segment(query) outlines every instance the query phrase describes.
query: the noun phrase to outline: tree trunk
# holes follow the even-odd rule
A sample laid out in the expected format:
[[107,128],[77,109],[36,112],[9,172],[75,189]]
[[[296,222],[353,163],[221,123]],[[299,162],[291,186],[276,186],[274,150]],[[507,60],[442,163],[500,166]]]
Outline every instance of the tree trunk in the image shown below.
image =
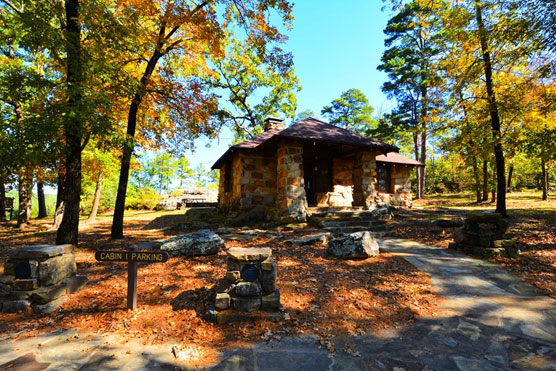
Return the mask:
[[480,204],[482,200],[481,189],[480,176],[476,157],[473,157],[472,161],[473,171],[474,178],[475,182],[476,202]]
[[81,91],[82,77],[81,47],[80,43],[81,35],[81,27],[78,20],[79,16],[79,0],[65,0],[66,23],[64,29],[66,40],[66,49],[67,55],[66,59],[67,99],[67,106],[71,114],[64,122],[65,146],[65,156],[64,211],[62,220],[56,236],[56,244],[77,244],[78,237],[81,184],[82,177],[81,170],[81,158],[82,148],[83,126],[78,111],[82,97]]
[[489,181],[488,164],[486,160],[483,160],[483,184],[482,201],[487,201],[488,199],[488,187]]
[[493,177],[492,181],[491,194],[492,195],[491,199],[491,203],[494,203],[496,199],[496,193],[497,175],[497,170],[495,166],[493,166],[493,172],[492,177]]
[[7,220],[6,217],[6,193],[5,184],[3,183],[3,179],[0,179],[0,222],[4,222]]
[[[127,132],[127,140],[122,149],[122,156],[120,174],[116,200],[112,226],[111,233],[111,239],[118,239],[123,238],[123,222],[125,207],[125,203],[127,188],[129,177],[130,165],[135,143],[135,134],[137,122],[137,115],[139,107],[145,94],[145,90],[158,61],[162,56],[162,41],[159,36],[159,40],[152,56],[147,65],[141,80],[140,85],[131,103],[128,115]],[[158,36],[164,35],[164,27],[163,25]]]
[[[421,184],[420,189],[421,193],[420,198],[424,199],[425,195],[426,183],[426,166],[420,166],[417,168],[420,170],[421,174],[421,179],[420,177]],[[422,162],[426,165],[426,151],[427,153],[426,146],[426,142],[427,136],[426,129],[424,130],[422,134],[421,139],[421,162]]]
[[58,171],[57,184],[57,190],[56,205],[56,209],[59,209],[58,208],[62,202],[64,197],[64,193],[65,181],[64,172],[61,170]]
[[38,216],[37,218],[41,219],[47,217],[47,211],[44,192],[44,185],[42,181],[37,181],[37,188],[38,210]]
[[98,176],[96,186],[93,203],[92,207],[88,220],[90,222],[94,221],[96,218],[100,201],[101,191],[103,178],[103,174],[101,170]]
[[542,177],[541,181],[542,183],[542,200],[544,201],[548,200],[548,172],[546,167],[546,163],[544,159],[541,159],[541,163]]
[[514,169],[514,168],[513,164],[510,164],[509,168],[508,179],[508,183],[507,181],[508,187],[507,192],[510,193],[512,192],[512,177]]
[[31,217],[32,193],[33,178],[29,174],[28,170],[24,169],[22,173],[19,177],[18,191],[19,197],[18,215],[17,222],[17,227],[28,224]]
[[489,108],[491,119],[491,126],[493,138],[495,142],[494,151],[496,163],[497,183],[497,192],[496,211],[505,217],[507,216],[506,201],[506,187],[504,155],[501,140],[500,119],[498,111],[498,107],[495,94],[492,73],[492,65],[488,42],[488,32],[484,24],[482,17],[482,5],[480,0],[475,0],[475,4],[476,18],[479,31],[479,39],[483,56],[483,65],[485,76],[486,89],[489,103]]
[[63,170],[59,169],[58,171],[56,204],[54,216],[54,222],[50,230],[57,230],[59,227],[63,218],[64,206],[64,200],[65,178]]
[[[421,184],[422,186],[421,179],[421,175],[419,167],[417,167],[416,172],[416,199],[420,199],[422,194],[421,189]],[[415,157],[416,161],[419,161],[419,148],[418,135],[414,133],[413,135],[414,145],[414,149]]]

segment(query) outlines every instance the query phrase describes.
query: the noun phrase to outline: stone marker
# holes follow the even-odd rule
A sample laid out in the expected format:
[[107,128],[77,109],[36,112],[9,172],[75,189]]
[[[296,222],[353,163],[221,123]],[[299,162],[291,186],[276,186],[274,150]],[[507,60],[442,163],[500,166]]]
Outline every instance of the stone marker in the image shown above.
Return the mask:
[[213,232],[209,230],[201,230],[194,232],[180,235],[166,241],[160,246],[160,250],[165,251],[171,256],[182,256],[186,257],[210,255],[217,254],[220,249],[225,247],[225,243],[223,239]]
[[345,235],[331,240],[327,245],[327,253],[336,257],[344,259],[366,258],[375,256],[379,254],[379,247],[377,242],[370,232],[366,231],[361,232],[357,232]]
[[276,286],[277,267],[272,257],[272,250],[268,248],[232,248],[227,250],[227,268],[226,279],[221,281],[219,285],[215,303],[215,310],[208,310],[207,319],[219,323],[235,320],[249,320],[249,317],[242,315],[234,315],[235,312],[251,312],[259,310],[278,311],[280,307],[280,294]]

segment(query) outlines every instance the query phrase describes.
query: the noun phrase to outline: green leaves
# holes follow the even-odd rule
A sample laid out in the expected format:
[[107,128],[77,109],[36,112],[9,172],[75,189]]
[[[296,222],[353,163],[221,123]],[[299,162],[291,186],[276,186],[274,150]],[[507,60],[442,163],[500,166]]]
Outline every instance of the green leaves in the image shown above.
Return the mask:
[[326,106],[322,109],[321,114],[327,117],[330,123],[341,127],[361,133],[377,126],[377,122],[371,116],[374,110],[363,92],[358,89],[352,88],[342,93],[340,97],[332,101],[330,106]]
[[268,49],[254,46],[233,37],[228,46],[225,57],[214,59],[214,69],[216,73],[212,78],[207,79],[207,84],[217,91],[226,96],[227,103],[222,104],[218,111],[214,113],[215,117],[233,130],[237,140],[242,140],[256,135],[262,132],[264,120],[267,116],[284,116],[294,119],[297,101],[295,93],[301,90],[298,79],[295,74],[293,64],[293,56],[276,47]]

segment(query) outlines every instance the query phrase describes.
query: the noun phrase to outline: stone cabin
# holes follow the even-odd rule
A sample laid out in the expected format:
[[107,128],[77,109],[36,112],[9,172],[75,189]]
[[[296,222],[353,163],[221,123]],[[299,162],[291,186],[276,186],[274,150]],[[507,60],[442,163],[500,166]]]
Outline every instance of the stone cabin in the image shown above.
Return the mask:
[[273,215],[283,221],[306,221],[310,206],[333,207],[362,207],[372,209],[383,203],[411,207],[412,201],[410,173],[412,169],[424,164],[398,154],[398,148],[375,139],[363,136],[313,118],[304,119],[284,129],[282,119],[271,117],[265,119],[264,133],[231,147],[213,164],[212,169],[220,169],[218,203],[220,208],[233,210],[248,209],[260,205],[274,211]]

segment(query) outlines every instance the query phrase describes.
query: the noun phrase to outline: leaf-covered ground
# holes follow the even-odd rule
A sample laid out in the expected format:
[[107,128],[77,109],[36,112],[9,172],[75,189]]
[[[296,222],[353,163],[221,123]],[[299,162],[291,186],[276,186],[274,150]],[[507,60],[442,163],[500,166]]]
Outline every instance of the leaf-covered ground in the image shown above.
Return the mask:
[[[139,338],[151,343],[171,341],[208,348],[216,348],[252,340],[272,341],[287,335],[316,334],[328,345],[327,339],[340,335],[373,333],[380,329],[391,327],[399,328],[413,324],[417,316],[435,316],[438,298],[431,291],[431,282],[428,275],[417,270],[403,259],[384,252],[375,258],[355,261],[334,260],[326,255],[324,245],[306,246],[302,247],[284,243],[284,239],[302,235],[303,231],[281,232],[285,238],[278,240],[261,235],[249,241],[228,241],[227,247],[271,246],[278,267],[278,281],[283,309],[281,320],[264,319],[252,322],[217,325],[205,321],[202,316],[214,299],[216,283],[225,275],[225,252],[215,256],[184,259],[175,257],[163,264],[143,264],[139,266],[138,291],[138,311],[126,311],[126,263],[101,263],[94,260],[94,249],[101,246],[125,244],[168,238],[184,230],[167,228],[185,222],[183,212],[136,213],[126,219],[126,240],[115,244],[109,241],[110,219],[106,218],[90,225],[84,225],[80,234],[82,243],[76,254],[79,274],[86,274],[89,279],[88,287],[70,297],[60,310],[48,315],[38,316],[30,314],[0,314],[0,332],[14,332],[23,331],[22,336],[51,330],[61,327],[101,333],[116,333]],[[20,232],[7,225],[0,232],[0,247],[4,261],[8,251],[17,246],[38,243],[54,243],[54,233],[44,231],[46,222],[35,222],[26,231]]]
[[[510,223],[509,234],[515,239],[522,252],[519,258],[494,258],[490,261],[500,264],[529,283],[535,286],[548,295],[556,299],[556,197],[552,196],[548,201],[542,201],[539,192],[515,192],[508,195],[507,205]],[[468,212],[490,210],[494,210],[494,204],[484,203],[478,205],[473,202],[473,195],[436,195],[415,202],[415,208],[410,214],[407,220],[394,228],[397,236],[416,240],[426,244],[445,247],[453,241],[451,229],[441,229],[430,225],[431,220],[446,218],[448,219],[462,217]]]

